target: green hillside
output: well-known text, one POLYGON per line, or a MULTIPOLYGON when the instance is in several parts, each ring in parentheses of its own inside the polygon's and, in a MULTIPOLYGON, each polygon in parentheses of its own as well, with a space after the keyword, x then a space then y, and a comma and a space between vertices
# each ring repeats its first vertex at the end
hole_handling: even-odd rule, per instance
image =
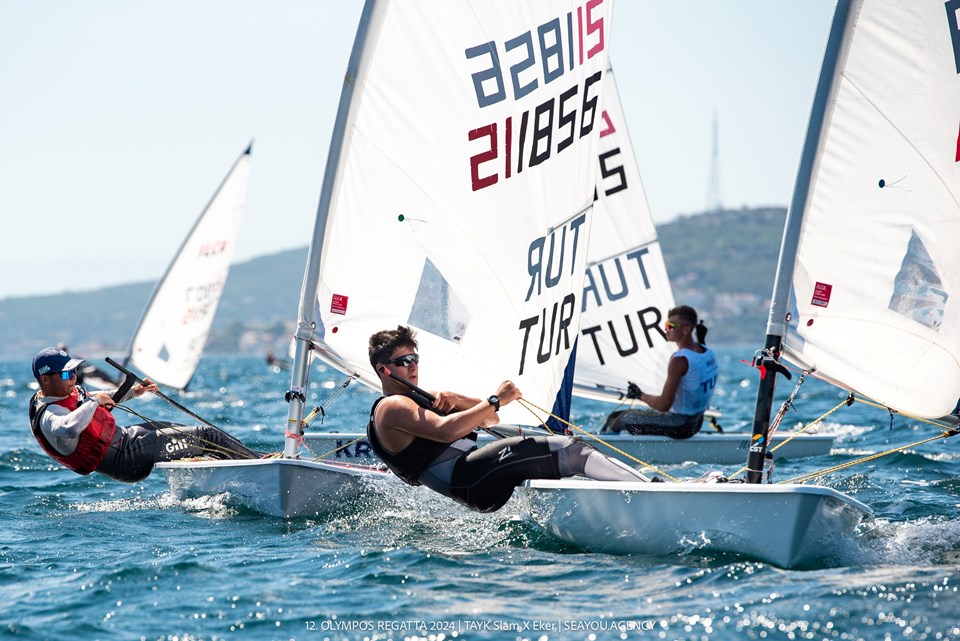
POLYGON ((711 344, 741 344, 762 343, 786 212, 784 207, 728 211, 684 217, 657 228, 677 303, 696 307, 710 329, 708 340, 711 344))
MULTIPOLYGON (((684 217, 657 227, 677 302, 696 306, 710 328, 710 344, 749 344, 762 341, 785 210, 781 208, 732 210, 684 217)), ((0 299, 1 358, 28 359, 45 346, 65 341, 77 354, 89 356, 122 355, 153 289, 153 283, 136 283, 89 291, 43 296, 0 299)), ((284 352, 292 332, 307 251, 303 247, 236 264, 231 271, 206 349, 211 352, 264 353, 269 348, 284 352)))
MULTIPOLYGON (((142 282, 89 291, 30 297, 13 297, 0 300, 0 325, 3 329, 0 344, 0 358, 30 358, 43 347, 63 342, 78 354, 86 356, 122 356, 153 290, 154 282, 142 282)), ((207 348, 211 352, 231 352, 264 353, 267 348, 285 350, 292 332, 306 257, 306 247, 238 263, 232 267, 211 332, 207 348)))

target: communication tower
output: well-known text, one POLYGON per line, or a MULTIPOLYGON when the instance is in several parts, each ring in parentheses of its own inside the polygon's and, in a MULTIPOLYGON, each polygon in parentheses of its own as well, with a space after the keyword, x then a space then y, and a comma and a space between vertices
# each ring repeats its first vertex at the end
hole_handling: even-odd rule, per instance
POLYGON ((716 108, 713 112, 712 135, 712 145, 710 175, 708 186, 706 202, 706 213, 718 213, 722 208, 722 202, 720 181, 719 158, 718 123, 718 118, 716 108))

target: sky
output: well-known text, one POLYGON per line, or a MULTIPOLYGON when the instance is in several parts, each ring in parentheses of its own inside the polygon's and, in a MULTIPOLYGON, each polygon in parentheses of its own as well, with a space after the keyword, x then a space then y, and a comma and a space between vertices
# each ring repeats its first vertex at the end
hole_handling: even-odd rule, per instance
MULTIPOLYGON (((254 139, 253 163, 246 211, 234 258, 235 262, 308 245, 343 76, 361 9, 362 0, 0 0, 0 298, 88 290, 110 285, 158 279, 238 155, 254 139)), ((719 201, 726 207, 785 205, 789 200, 834 4, 833 0, 615 0, 610 50, 630 134, 654 219, 661 223, 706 209, 714 166, 719 174, 719 201), (713 117, 717 116, 717 161, 714 165, 713 117)))

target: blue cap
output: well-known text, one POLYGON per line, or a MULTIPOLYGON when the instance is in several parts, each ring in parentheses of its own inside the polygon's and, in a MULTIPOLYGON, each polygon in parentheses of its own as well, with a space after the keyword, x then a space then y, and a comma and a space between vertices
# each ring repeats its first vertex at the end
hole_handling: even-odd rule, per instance
POLYGON ((35 378, 48 374, 56 374, 74 369, 82 363, 83 359, 71 358, 65 350, 54 347, 49 347, 40 351, 35 357, 33 361, 33 373, 35 378))

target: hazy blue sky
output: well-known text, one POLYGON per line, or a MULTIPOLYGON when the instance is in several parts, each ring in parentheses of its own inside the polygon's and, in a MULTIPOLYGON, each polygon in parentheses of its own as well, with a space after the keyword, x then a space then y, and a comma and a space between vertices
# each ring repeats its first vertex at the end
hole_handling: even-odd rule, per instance
MULTIPOLYGON (((240 260, 308 244, 343 74, 362 5, 361 0, 29 0, 0 0, 0 253, 0 297, 77 290, 159 277, 229 167, 251 138, 256 139, 248 206, 235 258, 240 260)), ((710 176, 712 113, 719 116, 719 163, 722 203, 728 206, 781 205, 788 203, 834 2, 830 0, 616 0, 611 51, 630 130, 653 214, 660 221, 704 210, 710 176)))

